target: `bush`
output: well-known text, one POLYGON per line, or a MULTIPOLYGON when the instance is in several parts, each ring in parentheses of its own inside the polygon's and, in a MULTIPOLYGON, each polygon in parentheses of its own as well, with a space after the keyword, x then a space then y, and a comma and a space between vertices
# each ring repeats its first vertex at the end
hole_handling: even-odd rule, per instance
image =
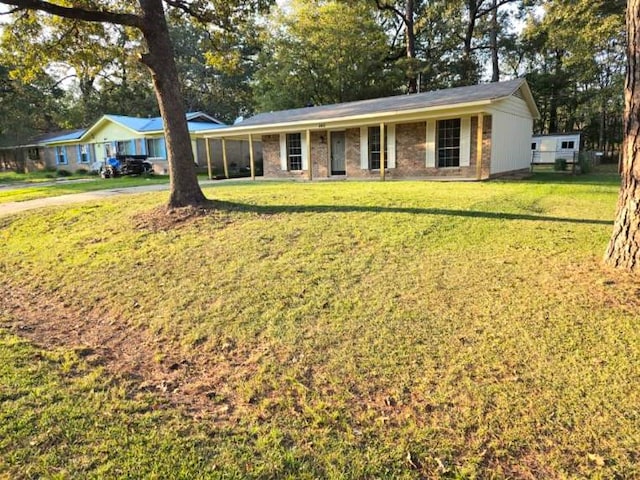
POLYGON ((587 174, 591 172, 592 168, 592 164, 588 157, 584 153, 580 152, 579 157, 578 164, 580 168, 580 172, 583 174, 587 174))
POLYGON ((68 177, 72 176, 72 172, 68 171, 70 170, 62 169, 58 169, 56 173, 58 177, 68 177))
POLYGON ((554 164, 554 170, 557 171, 566 171, 567 169, 567 163, 566 159, 562 158, 556 158, 554 164))
POLYGON ((88 170, 83 168, 80 168, 75 171, 75 175, 81 176, 90 174, 88 170))

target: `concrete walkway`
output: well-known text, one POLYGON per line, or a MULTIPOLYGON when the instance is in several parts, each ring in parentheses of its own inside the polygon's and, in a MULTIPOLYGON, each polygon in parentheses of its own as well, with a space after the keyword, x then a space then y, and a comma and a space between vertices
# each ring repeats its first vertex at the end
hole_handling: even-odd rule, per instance
MULTIPOLYGON (((103 199, 110 197, 160 191, 164 191, 169 189, 169 183, 164 184, 146 185, 141 186, 111 189, 57 196, 18 202, 14 202, 0 203, 0 217, 30 210, 53 206, 59 206, 86 202, 103 199)), ((201 186, 207 186, 215 183, 219 183, 219 181, 204 180, 199 182, 201 186)))

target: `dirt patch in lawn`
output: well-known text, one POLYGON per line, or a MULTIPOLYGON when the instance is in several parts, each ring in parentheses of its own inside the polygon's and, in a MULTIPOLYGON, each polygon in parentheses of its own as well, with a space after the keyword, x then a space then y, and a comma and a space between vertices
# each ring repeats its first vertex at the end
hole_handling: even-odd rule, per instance
POLYGON ((56 298, 37 291, 1 285, 5 293, 1 302, 0 326, 32 342, 38 347, 47 349, 58 348, 70 349, 92 366, 104 368, 128 389, 131 398, 151 393, 158 397, 158 405, 179 406, 189 414, 197 418, 205 416, 220 422, 235 422, 237 399, 231 397, 224 387, 229 377, 243 374, 232 367, 242 360, 229 358, 225 351, 226 362, 216 362, 215 351, 210 355, 183 354, 179 346, 112 316, 96 307, 79 311, 66 304, 62 298, 56 298))
POLYGON ((224 210, 220 209, 220 207, 215 201, 210 201, 203 205, 195 207, 169 208, 165 206, 161 206, 135 215, 133 219, 134 225, 137 229, 153 231, 154 232, 167 231, 189 225, 200 219, 206 218, 219 223, 226 224, 231 223, 231 216, 224 210))

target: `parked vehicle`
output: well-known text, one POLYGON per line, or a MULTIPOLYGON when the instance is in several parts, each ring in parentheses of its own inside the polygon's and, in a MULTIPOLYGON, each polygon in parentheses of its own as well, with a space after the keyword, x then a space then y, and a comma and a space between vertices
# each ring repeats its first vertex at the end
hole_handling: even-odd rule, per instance
POLYGON ((100 176, 103 178, 111 178, 121 176, 132 175, 153 174, 153 165, 148 161, 146 155, 118 155, 115 157, 108 158, 106 162, 100 169, 100 176))

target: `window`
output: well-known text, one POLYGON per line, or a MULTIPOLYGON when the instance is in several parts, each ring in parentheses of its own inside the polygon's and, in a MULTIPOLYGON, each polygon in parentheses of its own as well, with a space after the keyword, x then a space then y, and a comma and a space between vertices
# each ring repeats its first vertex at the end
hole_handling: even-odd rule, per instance
POLYGON ((160 137, 161 138, 155 138, 146 140, 147 148, 147 156, 155 158, 165 158, 166 154, 166 149, 165 145, 164 138, 160 137))
POLYGON ((66 147, 55 147, 56 151, 56 163, 59 165, 65 165, 67 164, 67 160, 66 147))
POLYGON ((40 158, 40 152, 38 147, 28 148, 28 156, 29 160, 39 160, 40 158))
POLYGON ((561 149, 569 149, 573 150, 575 145, 574 141, 562 141, 561 144, 561 149))
POLYGON ((89 163, 90 159, 89 148, 90 147, 86 144, 82 145, 80 145, 79 150, 79 162, 82 163, 89 163))
POLYGON ((531 143, 531 150, 536 150, 537 145, 536 142, 532 142, 534 143, 531 143))
POLYGON ((302 150, 301 133, 294 133, 292 134, 287 134, 286 138, 287 154, 288 169, 293 171, 298 170, 302 170, 302 150))
POLYGON ((116 142, 117 155, 135 155, 135 140, 130 140, 128 141, 120 141, 116 142))
MULTIPOLYGON (((369 169, 380 169, 381 150, 380 127, 369 127, 368 132, 369 154, 369 169)), ((387 132, 385 129, 385 140, 384 144, 385 160, 386 167, 388 166, 387 143, 387 132)))
POLYGON ((437 145, 438 167, 458 167, 460 164, 460 148, 461 126, 461 119, 442 120, 437 122, 437 145))

